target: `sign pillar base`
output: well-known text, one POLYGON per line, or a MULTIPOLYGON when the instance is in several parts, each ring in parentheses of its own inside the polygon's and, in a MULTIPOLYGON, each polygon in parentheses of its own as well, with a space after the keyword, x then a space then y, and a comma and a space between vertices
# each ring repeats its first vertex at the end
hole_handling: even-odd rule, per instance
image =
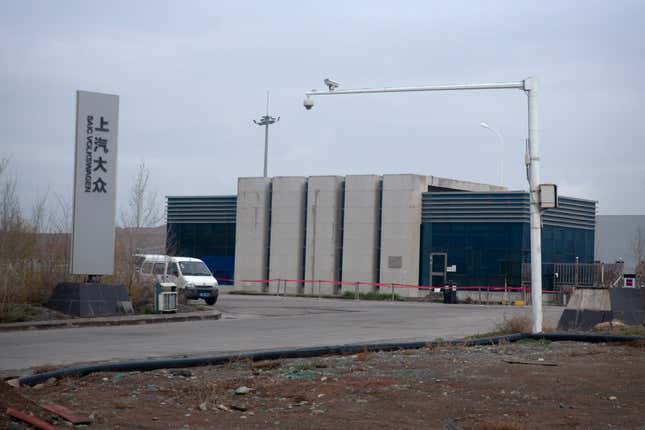
POLYGON ((47 307, 69 315, 84 317, 105 316, 122 314, 120 302, 129 302, 130 299, 125 285, 119 284, 87 283, 78 283, 64 282, 56 285, 55 289, 53 293, 46 304, 47 307))

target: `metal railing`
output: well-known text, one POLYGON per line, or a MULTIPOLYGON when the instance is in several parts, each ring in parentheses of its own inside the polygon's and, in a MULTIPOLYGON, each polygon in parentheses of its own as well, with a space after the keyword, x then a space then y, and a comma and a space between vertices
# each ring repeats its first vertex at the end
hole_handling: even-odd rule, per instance
MULTIPOLYGON (((609 288, 614 287, 621 281, 623 274, 623 263, 542 263, 543 282, 549 285, 553 291, 567 291, 572 287, 580 287, 609 288)), ((522 263, 522 285, 530 286, 530 263, 522 263)))

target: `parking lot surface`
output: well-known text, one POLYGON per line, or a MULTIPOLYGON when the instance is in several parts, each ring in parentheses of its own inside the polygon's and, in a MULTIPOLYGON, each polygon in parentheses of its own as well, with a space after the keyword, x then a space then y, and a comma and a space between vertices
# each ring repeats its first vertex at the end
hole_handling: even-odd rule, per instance
MULTIPOLYGON (((492 330, 500 321, 517 315, 530 314, 530 308, 506 306, 450 305, 431 303, 385 302, 286 297, 229 295, 225 294, 215 306, 224 313, 221 320, 128 326, 73 328, 0 333, 0 369, 3 373, 47 365, 58 366, 89 362, 142 359, 152 357, 194 356, 281 348, 397 340, 417 340, 452 339, 492 330)), ((562 311, 560 307, 545 307, 545 325, 555 325, 562 311)))

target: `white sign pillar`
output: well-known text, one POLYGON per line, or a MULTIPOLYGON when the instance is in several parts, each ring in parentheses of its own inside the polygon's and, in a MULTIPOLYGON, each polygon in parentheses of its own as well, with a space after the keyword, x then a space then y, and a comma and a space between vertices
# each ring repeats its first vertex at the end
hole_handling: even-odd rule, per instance
POLYGON ((118 115, 119 96, 83 91, 77 91, 73 221, 70 273, 81 275, 112 275, 114 271, 116 199, 118 115))

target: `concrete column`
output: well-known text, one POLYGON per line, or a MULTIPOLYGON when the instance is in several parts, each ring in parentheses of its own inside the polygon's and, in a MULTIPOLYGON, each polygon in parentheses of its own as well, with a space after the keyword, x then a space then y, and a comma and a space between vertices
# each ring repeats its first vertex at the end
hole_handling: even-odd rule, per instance
MULTIPOLYGON (((399 283, 413 285, 418 285, 419 274, 420 230, 422 206, 422 193, 428 189, 428 178, 424 176, 408 174, 383 175, 383 183, 381 219, 381 242, 380 283, 399 283)), ((418 297, 418 290, 411 288, 395 288, 395 293, 408 297, 418 297)), ((386 287, 381 287, 382 292, 389 293, 390 289, 386 287)))
MULTIPOLYGON (((341 219, 343 178, 339 176, 313 176, 308 178, 307 205, 306 258, 305 269, 305 278, 309 280, 322 280, 335 281, 339 280, 338 271, 340 263, 340 253, 342 230, 341 219)), ((320 283, 316 282, 305 284, 305 294, 318 295, 332 295, 341 290, 332 283, 320 283)))
POLYGON ((238 183, 236 223, 235 268, 234 274, 235 282, 234 289, 239 290, 260 292, 267 286, 260 283, 242 282, 242 280, 265 280, 267 273, 268 230, 269 211, 270 178, 238 178, 238 183))
MULTIPOLYGON (((271 226, 270 259, 269 275, 271 279, 301 280, 304 275, 303 259, 305 242, 305 215, 306 201, 305 197, 307 182, 305 177, 274 177, 272 183, 271 226)), ((286 287, 287 294, 302 293, 302 284, 293 282, 287 282, 286 287)))
MULTIPOLYGON (((378 246, 380 184, 381 178, 377 175, 348 175, 345 179, 345 202, 344 211, 342 281, 353 282, 377 282, 378 246)), ((360 285, 359 292, 369 292, 376 291, 374 287, 366 285, 360 285)), ((354 292, 356 287, 352 285, 343 285, 343 292, 347 291, 354 292)))

